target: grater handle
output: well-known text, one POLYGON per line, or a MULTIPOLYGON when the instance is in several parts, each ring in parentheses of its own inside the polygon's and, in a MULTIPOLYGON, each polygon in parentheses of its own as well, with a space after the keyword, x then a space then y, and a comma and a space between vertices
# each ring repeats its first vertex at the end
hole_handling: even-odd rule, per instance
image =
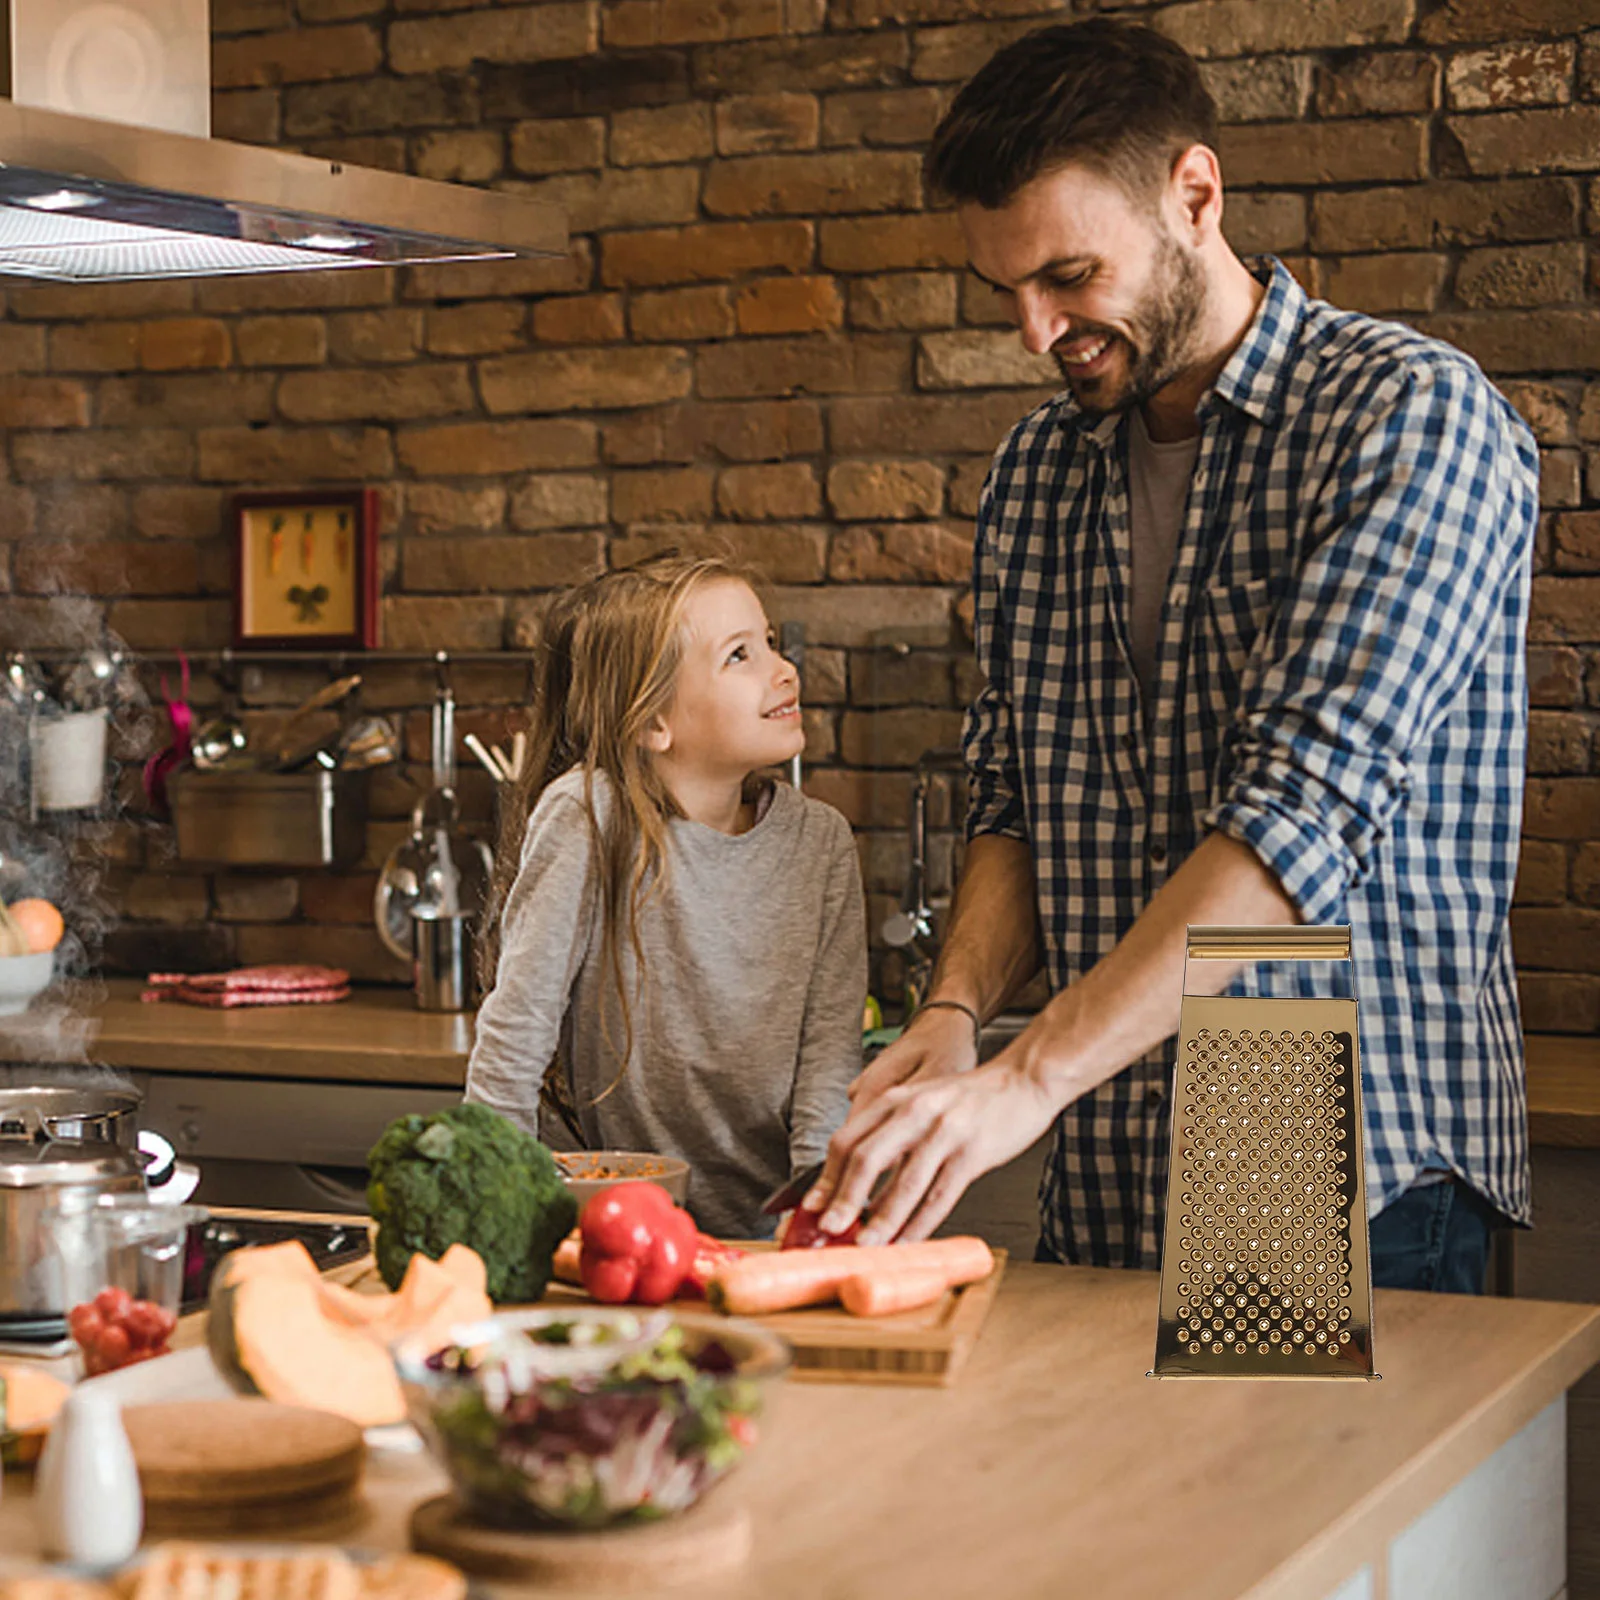
POLYGON ((1223 927, 1190 925, 1187 931, 1186 959, 1209 959, 1235 961, 1306 961, 1349 960, 1351 955, 1351 931, 1349 925, 1325 926, 1223 927))

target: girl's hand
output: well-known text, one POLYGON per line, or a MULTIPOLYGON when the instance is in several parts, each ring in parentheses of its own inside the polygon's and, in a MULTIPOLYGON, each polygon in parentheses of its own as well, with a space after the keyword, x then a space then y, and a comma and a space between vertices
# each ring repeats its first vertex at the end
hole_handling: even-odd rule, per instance
POLYGON ((972 1070, 977 1064, 978 1055, 971 1020, 962 1012, 941 1007, 919 1013, 897 1041, 887 1047, 852 1083, 848 1090, 852 1103, 851 1123, 886 1090, 910 1082, 924 1082, 972 1070))

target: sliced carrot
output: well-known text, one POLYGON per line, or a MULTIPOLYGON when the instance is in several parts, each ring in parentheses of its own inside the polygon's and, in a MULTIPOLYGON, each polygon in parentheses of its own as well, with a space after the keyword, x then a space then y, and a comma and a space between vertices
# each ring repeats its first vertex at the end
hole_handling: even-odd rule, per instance
POLYGON ((718 1268, 707 1289, 708 1297, 718 1310, 737 1315, 757 1315, 835 1301, 844 1282, 851 1278, 894 1276, 914 1271, 939 1271, 950 1288, 982 1279, 993 1270, 993 1256, 986 1242, 974 1237, 960 1237, 909 1244, 867 1247, 845 1246, 816 1250, 755 1252, 718 1268))
POLYGON ((845 1309, 853 1315, 866 1317, 887 1315, 922 1307, 939 1301, 950 1286, 946 1274, 937 1268, 929 1269, 912 1269, 878 1276, 860 1275, 849 1278, 840 1286, 839 1298, 845 1309))

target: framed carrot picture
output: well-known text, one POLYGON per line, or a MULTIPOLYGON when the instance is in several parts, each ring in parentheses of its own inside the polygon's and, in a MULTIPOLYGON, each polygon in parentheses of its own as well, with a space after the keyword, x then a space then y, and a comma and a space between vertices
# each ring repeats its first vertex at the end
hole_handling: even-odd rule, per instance
POLYGON ((234 639, 237 646, 373 648, 378 642, 377 492, 369 488, 346 490, 242 494, 234 497, 234 639))

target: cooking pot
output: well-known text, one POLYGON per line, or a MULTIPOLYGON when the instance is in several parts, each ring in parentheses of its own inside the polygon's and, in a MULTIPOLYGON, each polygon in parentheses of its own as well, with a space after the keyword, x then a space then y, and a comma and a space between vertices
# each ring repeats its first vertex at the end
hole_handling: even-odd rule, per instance
POLYGON ((24 1331, 17 1324, 35 1324, 26 1330, 35 1335, 48 1331, 36 1324, 57 1322, 64 1314, 62 1272, 48 1219, 67 1197, 144 1191, 143 1160, 137 1150, 114 1141, 0 1139, 0 1334, 24 1331))
POLYGON ((38 1143, 53 1141, 113 1144, 132 1149, 138 1142, 138 1095, 130 1090, 85 1088, 68 1084, 44 1086, 22 1083, 0 1085, 0 1141, 23 1140, 38 1143))

